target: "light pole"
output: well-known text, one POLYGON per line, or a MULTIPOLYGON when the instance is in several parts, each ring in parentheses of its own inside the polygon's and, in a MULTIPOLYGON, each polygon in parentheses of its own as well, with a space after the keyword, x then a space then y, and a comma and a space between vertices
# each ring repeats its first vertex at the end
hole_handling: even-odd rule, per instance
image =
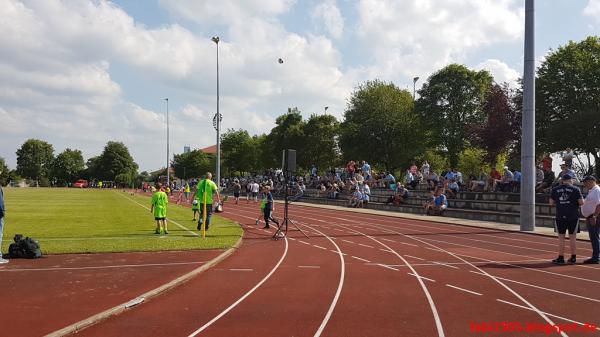
POLYGON ((418 76, 413 78, 413 100, 417 99, 416 98, 416 83, 419 79, 419 77, 418 76))
POLYGON ((166 105, 167 135, 167 167, 166 171, 167 179, 167 186, 170 190, 170 178, 169 169, 170 165, 169 140, 169 101, 168 97, 163 99, 166 101, 166 105))
POLYGON ((213 36, 212 40, 216 45, 216 66, 217 82, 216 80, 217 86, 217 111, 213 121, 215 122, 216 126, 216 135, 217 139, 216 148, 217 146, 216 153, 216 170, 217 186, 220 188, 221 177, 220 172, 220 158, 221 154, 220 147, 220 126, 222 118, 220 114, 219 107, 219 42, 220 40, 218 36, 213 36))
POLYGON ((327 106, 325 106, 324 109, 324 113, 326 116, 327 112, 327 111, 329 107, 327 106))
POLYGON ((535 128, 535 59, 534 0, 526 0, 525 7, 525 29, 524 52, 523 95, 522 136, 521 158, 522 182, 520 196, 520 231, 531 231, 535 230, 535 128))

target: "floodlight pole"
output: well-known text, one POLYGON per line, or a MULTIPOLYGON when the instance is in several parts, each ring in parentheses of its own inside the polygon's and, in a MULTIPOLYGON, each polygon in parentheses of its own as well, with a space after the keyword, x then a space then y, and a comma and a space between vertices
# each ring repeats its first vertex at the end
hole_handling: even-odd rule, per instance
POLYGON ((416 100, 416 83, 419 79, 419 77, 418 76, 413 78, 413 100, 416 100))
POLYGON ((169 136, 169 99, 167 98, 163 98, 166 102, 166 111, 167 131, 167 167, 166 171, 167 179, 167 186, 170 190, 170 176, 169 171, 170 165, 169 136))
POLYGON ((216 45, 216 72, 217 76, 216 80, 217 86, 217 102, 216 125, 216 135, 217 139, 216 146, 217 147, 216 152, 216 173, 217 183, 218 189, 220 189, 221 179, 221 175, 220 171, 221 167, 220 162, 221 155, 220 144, 220 131, 221 117, 219 109, 219 42, 220 40, 218 36, 216 36, 211 39, 216 45))
POLYGON ((520 231, 535 231, 535 135, 535 53, 534 0, 526 0, 525 7, 525 30, 524 53, 523 94, 522 135, 521 157, 522 179, 520 197, 520 231))

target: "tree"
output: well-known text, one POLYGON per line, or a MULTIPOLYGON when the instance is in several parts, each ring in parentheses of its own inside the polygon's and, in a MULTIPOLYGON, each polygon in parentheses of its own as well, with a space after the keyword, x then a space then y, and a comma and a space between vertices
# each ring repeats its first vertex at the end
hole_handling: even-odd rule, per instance
POLYGON ((486 71, 472 71, 463 65, 451 64, 433 74, 419 91, 420 97, 416 104, 419 113, 427 130, 431 132, 432 145, 442 147, 446 152, 451 166, 456 166, 458 162, 458 156, 468 142, 469 136, 469 127, 484 122, 486 115, 482 108, 488 91, 492 84, 492 76, 486 71))
POLYGON ((215 162, 214 157, 207 154, 199 150, 194 150, 190 152, 175 155, 172 164, 176 177, 184 177, 184 169, 185 171, 185 178, 196 177, 201 177, 208 171, 212 171, 215 166, 215 162))
POLYGON ((80 178, 81 174, 85 167, 85 166, 82 154, 80 150, 72 150, 67 148, 53 159, 50 172, 53 179, 58 184, 64 186, 75 181, 76 179, 80 178))
POLYGON ((333 167, 339 162, 340 152, 338 144, 339 130, 339 123, 335 117, 331 115, 321 115, 313 114, 304 125, 303 131, 304 137, 303 144, 298 163, 301 167, 310 168, 313 164, 322 169, 333 167))
POLYGON ((4 158, 0 157, 0 185, 2 186, 6 186, 10 180, 10 171, 6 163, 4 158))
POLYGON ((475 136, 472 143, 484 149, 486 163, 494 164, 496 159, 499 155, 507 150, 509 145, 518 141, 517 136, 520 137, 520 115, 511 103, 512 103, 510 90, 507 85, 502 86, 495 84, 491 88, 483 105, 483 111, 487 117, 484 122, 472 126, 472 131, 475 136))
POLYGON ((44 141, 35 139, 28 139, 17 151, 17 170, 18 174, 26 178, 38 181, 43 178, 47 178, 52 162, 54 158, 53 154, 54 150, 52 145, 44 141))
POLYGON ((276 119, 276 125, 266 137, 263 150, 264 152, 263 157, 264 161, 262 166, 274 168, 281 166, 281 157, 283 149, 294 149, 298 151, 296 156, 301 157, 304 146, 303 139, 304 122, 301 113, 297 108, 289 109, 287 113, 280 116, 276 119))
MULTIPOLYGON (((600 37, 589 37, 580 42, 570 42, 549 54, 539 68, 536 84, 536 131, 538 139, 544 149, 549 152, 561 151, 569 147, 594 157, 596 163, 600 163, 600 37)), ((596 165, 596 174, 600 176, 600 165, 596 165)))
POLYGON ((345 121, 341 123, 339 143, 345 159, 351 159, 366 160, 372 164, 383 167, 389 171, 408 166, 421 151, 426 140, 421 131, 421 126, 418 115, 414 112, 414 103, 411 93, 406 90, 401 90, 393 84, 376 80, 367 82, 357 87, 350 99, 345 114, 345 121))
POLYGON ((127 147, 121 142, 109 141, 100 156, 91 163, 94 167, 96 178, 104 180, 108 180, 115 181, 117 176, 123 174, 129 175, 129 177, 136 177, 138 166, 130 154, 127 147))
POLYGON ((246 130, 239 129, 239 130, 230 129, 225 133, 224 133, 221 140, 222 158, 224 166, 231 172, 237 171, 244 172, 250 172, 255 167, 257 159, 257 152, 256 143, 246 130))

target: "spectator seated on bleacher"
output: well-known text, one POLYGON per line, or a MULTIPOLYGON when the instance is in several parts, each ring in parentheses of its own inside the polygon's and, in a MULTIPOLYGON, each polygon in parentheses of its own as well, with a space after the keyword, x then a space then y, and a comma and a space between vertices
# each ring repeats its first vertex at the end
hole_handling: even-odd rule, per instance
POLYGON ((473 176, 471 178, 469 189, 471 191, 484 191, 485 189, 488 178, 483 168, 482 167, 479 174, 477 177, 473 176))
POLYGON ((549 191, 553 184, 555 179, 555 175, 551 168, 545 167, 544 170, 544 178, 542 182, 537 185, 536 186, 536 192, 541 193, 545 193, 549 191))
POLYGON ((391 185, 396 184, 396 180, 394 176, 393 176, 391 172, 388 172, 386 176, 385 175, 385 180, 386 186, 390 186, 391 185))
POLYGON ((514 175, 509 169, 506 165, 504 168, 504 173, 501 180, 496 182, 496 188, 493 190, 504 192, 510 192, 513 184, 514 179, 514 175))
POLYGON ((361 208, 363 205, 363 195, 358 187, 353 192, 350 198, 348 203, 348 207, 361 208))
POLYGON ((502 176, 498 170, 497 170, 494 165, 491 170, 489 175, 487 187, 488 187, 488 191, 492 192, 496 190, 496 185, 502 178, 502 176))
POLYGON ((409 197, 409 193, 407 189, 401 184, 398 184, 395 190, 394 191, 394 195, 390 196, 387 201, 386 204, 392 204, 396 206, 398 206, 403 203, 404 203, 407 198, 409 197))
POLYGON ((433 194, 429 202, 427 202, 424 206, 425 211, 427 215, 443 215, 445 210, 448 206, 448 202, 446 197, 443 192, 445 190, 441 187, 438 187, 433 194))
POLYGON ((417 187, 419 182, 417 180, 414 174, 409 170, 406 171, 406 176, 405 180, 406 186, 413 190, 417 187))
POLYGON ((437 174, 434 172, 432 171, 431 170, 426 178, 429 189, 433 190, 439 183, 439 178, 437 174))
POLYGON ((449 183, 448 184, 446 192, 448 198, 456 198, 458 193, 460 190, 460 188, 456 180, 457 179, 451 179, 449 183))
POLYGON ((363 205, 368 204, 370 200, 370 196, 371 192, 369 185, 365 182, 364 184, 359 186, 359 188, 362 194, 362 197, 363 205))
POLYGON ((513 180, 511 191, 515 193, 521 192, 520 191, 520 190, 522 174, 519 170, 515 170, 513 174, 514 174, 514 182, 513 180))
POLYGON ((339 192, 338 185, 334 183, 328 190, 327 193, 327 198, 332 199, 337 199, 339 194, 339 192))

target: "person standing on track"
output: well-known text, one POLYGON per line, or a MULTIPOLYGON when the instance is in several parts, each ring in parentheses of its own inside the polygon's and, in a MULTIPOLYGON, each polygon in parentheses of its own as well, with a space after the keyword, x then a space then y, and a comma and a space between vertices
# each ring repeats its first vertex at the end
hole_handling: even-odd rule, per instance
MULTIPOLYGON (((274 205, 274 201, 272 193, 270 191, 270 186, 266 185, 263 188, 264 200, 263 198, 264 204, 264 209, 263 207, 265 226, 264 225, 265 230, 270 228, 269 224, 269 220, 273 221, 276 225, 279 225, 279 222, 273 217, 274 205)), ((262 209, 262 204, 261 207, 262 209)))
POLYGON ((584 264, 598 264, 600 261, 600 234, 599 236, 600 228, 600 188, 596 182, 596 178, 592 176, 586 176, 583 180, 583 182, 588 191, 588 193, 581 208, 582 215, 586 218, 588 232, 592 247, 592 257, 583 261, 584 264))
POLYGON ((260 188, 259 184, 255 181, 256 182, 253 182, 251 191, 252 193, 252 197, 254 200, 254 202, 257 202, 258 200, 258 195, 260 188))
MULTIPOLYGON (((0 184, 0 249, 3 236, 4 217, 6 212, 3 194, 2 186, 0 184)), ((1 248, 0 251, 0 264, 5 264, 9 262, 9 261, 3 258, 1 248)), ((2 171, 0 171, 1 175, 2 171)))
POLYGON ((235 200, 235 204, 238 204, 239 202, 241 187, 241 186, 238 180, 236 179, 235 178, 233 185, 233 192, 235 200))
POLYGON ((573 177, 569 174, 565 174, 561 177, 562 183, 552 189, 550 197, 550 206, 556 206, 556 229, 558 233, 559 243, 559 256, 551 262, 555 264, 565 264, 564 254, 565 246, 565 234, 568 229, 569 235, 571 255, 567 262, 571 264, 576 264, 576 237, 579 230, 579 208, 584 202, 582 194, 579 188, 572 185, 572 181, 573 177))
POLYGON ((151 201, 151 207, 150 212, 153 213, 156 221, 156 225, 155 234, 160 234, 164 229, 164 234, 168 234, 167 223, 166 217, 168 200, 167 194, 163 191, 161 182, 156 182, 156 191, 153 195, 151 201))
POLYGON ((212 215, 213 211, 213 195, 216 194, 217 202, 220 202, 220 196, 217 185, 212 180, 212 174, 207 171, 205 179, 198 183, 198 187, 196 197, 199 201, 200 209, 200 215, 197 228, 198 230, 202 229, 204 213, 204 206, 206 206, 206 223, 205 230, 209 230, 212 215), (206 201, 206 205, 204 205, 205 199, 206 201))

